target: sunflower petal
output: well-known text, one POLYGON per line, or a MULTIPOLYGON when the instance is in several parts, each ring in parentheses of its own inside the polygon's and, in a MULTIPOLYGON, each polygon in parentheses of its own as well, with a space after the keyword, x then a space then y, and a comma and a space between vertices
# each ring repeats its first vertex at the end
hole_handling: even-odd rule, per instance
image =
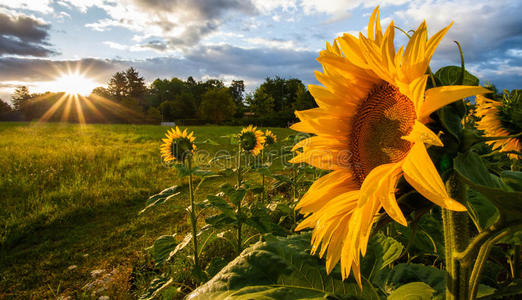
POLYGON ((457 211, 463 211, 467 210, 464 206, 450 197, 447 192, 443 182, 428 154, 423 143, 415 143, 408 154, 402 167, 405 178, 411 186, 412 186, 421 194, 429 200, 438 205, 444 208, 457 211))
POLYGON ((416 120, 412 130, 408 136, 401 137, 404 139, 414 143, 419 142, 437 146, 444 146, 442 142, 438 136, 426 126, 420 122, 416 120))
POLYGON ((420 110, 419 119, 423 119, 429 117, 430 114, 439 109, 449 104, 461 99, 472 96, 480 94, 490 93, 491 91, 485 88, 478 86, 441 86, 443 87, 438 87, 427 90, 425 94, 426 96, 426 100, 422 105, 420 110))

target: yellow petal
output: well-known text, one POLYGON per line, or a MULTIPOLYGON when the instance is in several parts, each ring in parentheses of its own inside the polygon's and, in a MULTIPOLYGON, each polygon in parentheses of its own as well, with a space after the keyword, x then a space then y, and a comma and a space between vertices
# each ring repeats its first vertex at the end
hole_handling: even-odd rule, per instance
POLYGON ((444 146, 442 142, 438 136, 426 126, 420 122, 416 120, 413 128, 409 135, 402 137, 404 139, 414 143, 419 142, 437 146, 444 146))
POLYGON ((462 86, 458 85, 456 86, 448 86, 438 87, 430 89, 425 92, 426 98, 425 102, 422 104, 419 116, 421 120, 428 117, 433 112, 449 104, 461 99, 472 96, 480 94, 490 93, 491 91, 485 88, 478 86, 462 86))
POLYGON ((443 182, 428 154, 423 143, 415 143, 408 154, 402 167, 405 178, 411 186, 412 186, 421 194, 426 198, 436 204, 444 208, 457 211, 465 211, 466 209, 463 205, 453 199, 448 195, 443 182))

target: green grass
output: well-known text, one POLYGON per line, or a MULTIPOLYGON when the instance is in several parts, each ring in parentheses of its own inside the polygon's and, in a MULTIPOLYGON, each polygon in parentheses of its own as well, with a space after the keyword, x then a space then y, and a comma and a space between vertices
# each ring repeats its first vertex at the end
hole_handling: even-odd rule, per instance
MULTIPOLYGON (((139 281, 140 269, 150 264, 143 250, 150 245, 158 235, 187 231, 184 211, 170 209, 174 204, 187 204, 187 196, 183 195, 170 205, 164 205, 138 217, 138 212, 144 207, 146 197, 179 182, 173 168, 166 167, 161 161, 159 150, 160 141, 167 127, 140 125, 96 125, 0 123, 0 222, 0 298, 33 298, 52 297, 56 294, 82 296, 82 287, 91 280, 90 271, 102 268, 109 269, 128 270, 127 275, 134 278, 134 284, 139 281), (78 266, 73 270, 67 270, 72 265, 78 266)), ((233 150, 229 140, 220 136, 238 132, 240 127, 201 126, 188 128, 194 130, 199 142, 209 138, 218 142, 220 146, 205 144, 198 147, 209 152, 200 154, 204 161, 218 151, 233 150)), ((214 193, 220 184, 233 178, 220 178, 211 180, 202 186, 198 196, 214 193)), ((117 298, 133 298, 139 291, 140 286, 116 292, 117 298)), ((293 132, 291 130, 271 128, 281 139, 293 132)))

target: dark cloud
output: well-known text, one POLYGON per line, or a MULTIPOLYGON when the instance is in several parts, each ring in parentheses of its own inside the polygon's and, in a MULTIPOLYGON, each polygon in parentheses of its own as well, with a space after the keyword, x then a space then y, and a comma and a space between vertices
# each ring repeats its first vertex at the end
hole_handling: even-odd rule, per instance
POLYGON ((250 14, 256 12, 256 7, 251 1, 245 0, 133 0, 139 7, 156 12, 177 12, 182 9, 190 13, 191 17, 201 20, 215 19, 222 16, 225 13, 229 11, 236 11, 250 14))
POLYGON ((47 41, 50 27, 49 25, 33 17, 21 14, 15 15, 10 15, 4 12, 0 12, 0 56, 8 54, 27 56, 37 56, 41 57, 48 56, 56 52, 48 48, 49 45, 47 41))
POLYGON ((258 13, 256 6, 249 0, 131 0, 126 5, 118 3, 110 7, 103 7, 111 19, 104 19, 86 26, 100 30, 113 26, 120 26, 134 31, 137 36, 145 39, 150 38, 162 39, 166 47, 161 49, 152 45, 155 50, 181 49, 194 46, 204 37, 214 32, 234 14, 241 16, 254 15, 258 13), (125 13, 129 11, 133 13, 125 13), (128 15, 133 17, 125 17, 128 15))

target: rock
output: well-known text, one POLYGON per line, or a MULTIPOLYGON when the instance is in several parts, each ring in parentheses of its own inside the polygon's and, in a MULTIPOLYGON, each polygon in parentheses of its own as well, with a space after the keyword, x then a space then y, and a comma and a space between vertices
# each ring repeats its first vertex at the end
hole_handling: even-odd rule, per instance
POLYGON ((110 297, 108 296, 101 296, 97 299, 100 300, 110 300, 110 297))
POLYGON ((68 267, 69 272, 70 271, 75 269, 78 267, 76 265, 72 265, 68 267))
POLYGON ((94 279, 95 278, 103 274, 104 272, 105 274, 105 270, 103 269, 99 269, 91 271, 91 275, 94 279))

